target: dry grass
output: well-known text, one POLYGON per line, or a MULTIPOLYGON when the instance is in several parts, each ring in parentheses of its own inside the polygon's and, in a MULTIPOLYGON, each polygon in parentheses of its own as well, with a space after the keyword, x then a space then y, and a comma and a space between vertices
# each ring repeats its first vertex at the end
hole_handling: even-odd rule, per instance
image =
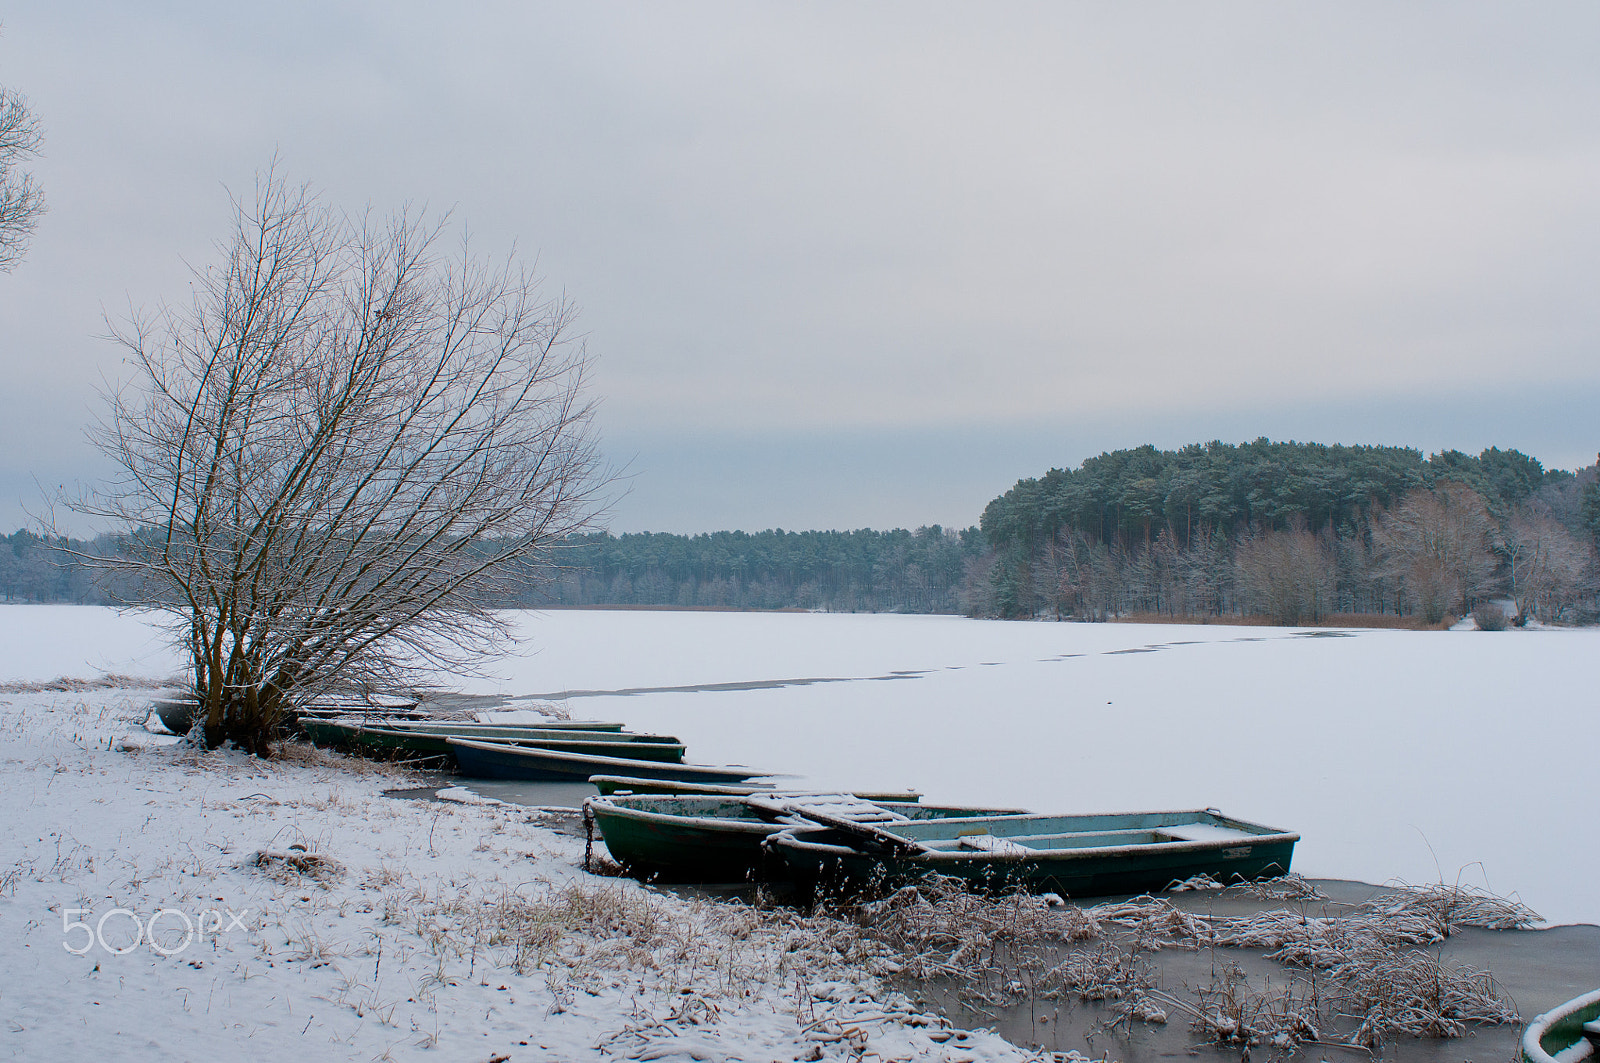
POLYGON ((300 767, 334 769, 351 775, 392 779, 400 783, 420 781, 421 775, 400 762, 347 755, 299 740, 287 739, 277 743, 273 748, 271 762, 300 767))
POLYGON ((89 679, 62 676, 49 681, 37 682, 15 682, 0 684, 0 694, 36 693, 43 692, 82 692, 111 689, 157 690, 183 686, 184 681, 176 678, 156 679, 112 673, 89 679))
POLYGON ((1115 1021, 1165 1021, 1169 1010, 1181 1012, 1209 1040, 1236 1045, 1331 1043, 1371 1049, 1393 1035, 1460 1037, 1470 1025, 1516 1022, 1517 1014, 1487 973, 1446 961, 1420 947, 1439 943, 1460 927, 1523 928, 1540 921, 1537 915, 1516 901, 1458 886, 1401 887, 1374 901, 1335 915, 1309 916, 1303 905, 1323 898, 1298 875, 1226 890, 1266 900, 1300 902, 1302 909, 1272 908, 1242 917, 1188 912, 1166 899, 1146 896, 1084 908, 1026 894, 992 897, 968 893, 958 881, 933 877, 836 915, 853 921, 865 937, 889 950, 884 959, 910 978, 949 978, 964 999, 998 1004, 1010 994, 1030 991, 1045 997, 1120 1002, 1115 1021), (1160 975, 1148 955, 1166 949, 1257 949, 1287 967, 1282 982, 1254 989, 1236 963, 1214 964, 1212 980, 1183 998, 1156 990, 1160 975))
POLYGON ((1420 616, 1403 616, 1357 613, 1327 614, 1317 621, 1285 625, 1268 615, 1214 615, 1192 614, 1178 615, 1159 613, 1130 613, 1110 618, 1111 623, 1206 625, 1311 628, 1351 628, 1417 630, 1444 630, 1456 623, 1457 617, 1447 616, 1440 623, 1429 624, 1420 616))
POLYGON ((326 890, 342 879, 346 870, 340 862, 326 855, 315 852, 298 845, 291 845, 288 851, 261 850, 250 860, 250 865, 272 880, 287 886, 298 886, 308 882, 326 890))
POLYGON ((930 875, 917 885, 903 887, 887 897, 841 913, 894 951, 896 963, 906 975, 918 978, 945 976, 970 979, 975 971, 992 969, 1002 949, 1015 946, 1085 941, 1100 936, 1100 926, 1079 907, 1062 903, 1055 895, 1038 896, 1020 892, 992 898, 968 891, 960 880, 930 875))

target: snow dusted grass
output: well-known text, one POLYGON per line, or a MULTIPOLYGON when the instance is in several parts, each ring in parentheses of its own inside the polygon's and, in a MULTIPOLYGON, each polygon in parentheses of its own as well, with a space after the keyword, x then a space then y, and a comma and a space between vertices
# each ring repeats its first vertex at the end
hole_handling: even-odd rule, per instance
POLYGON ((1166 898, 1146 896, 1081 907, 1054 895, 974 896, 959 880, 931 876, 882 899, 839 912, 884 951, 879 958, 910 979, 941 978, 954 985, 970 1007, 1003 1006, 1018 998, 1112 1002, 1112 1023, 1167 1022, 1171 1011, 1186 1018, 1202 1040, 1239 1047, 1265 1045, 1281 1050, 1309 1042, 1377 1050, 1398 1036, 1449 1038, 1464 1036, 1471 1026, 1518 1022, 1517 1010, 1486 973, 1426 951, 1463 927, 1524 929, 1540 921, 1536 913, 1513 901, 1454 886, 1403 888, 1363 904, 1311 915, 1310 902, 1327 901, 1300 876, 1223 890, 1209 879, 1184 885, 1268 903, 1291 902, 1235 917, 1185 910, 1166 898), (1157 953, 1167 950, 1265 949, 1285 970, 1254 985, 1223 952, 1209 982, 1164 991, 1157 953))
POLYGON ((989 1033, 956 1033, 880 983, 881 955, 842 923, 712 901, 693 901, 580 871, 583 843, 549 813, 486 802, 400 800, 381 793, 417 781, 387 768, 299 747, 271 762, 147 740, 121 743, 146 715, 148 691, 98 686, 89 690, 13 690, 0 696, 0 778, 7 794, 0 820, 0 1043, 16 1058, 587 1060, 931 1059, 1004 1061, 1034 1058, 989 1033))

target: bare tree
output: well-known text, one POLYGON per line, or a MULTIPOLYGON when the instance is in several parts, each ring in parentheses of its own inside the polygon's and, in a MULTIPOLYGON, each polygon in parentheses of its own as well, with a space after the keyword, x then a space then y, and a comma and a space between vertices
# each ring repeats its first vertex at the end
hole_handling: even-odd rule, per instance
POLYGON ((1433 624, 1453 610, 1462 616, 1476 597, 1489 589, 1493 582, 1495 559, 1489 548, 1494 525, 1481 496, 1470 487, 1456 482, 1444 482, 1431 490, 1421 489, 1408 493, 1393 510, 1379 515, 1372 532, 1382 572, 1398 581, 1412 608, 1433 624))
POLYGON ((1280 624, 1291 625, 1319 621, 1331 610, 1336 586, 1336 562, 1330 551, 1315 534, 1302 526, 1283 530, 1267 529, 1240 539, 1235 551, 1235 563, 1237 586, 1247 612, 1267 614, 1280 624))
POLYGON ((268 171, 249 202, 235 202, 235 227, 219 265, 196 273, 191 305, 112 328, 135 377, 114 393, 93 439, 121 468, 121 478, 74 508, 134 528, 122 558, 111 561, 134 588, 124 602, 168 612, 190 657, 208 745, 231 739, 260 754, 297 703, 333 686, 371 689, 415 682, 430 668, 472 669, 482 653, 504 647, 510 631, 486 604, 534 567, 522 564, 592 523, 602 482, 583 385, 589 356, 572 333, 573 307, 563 298, 546 299, 514 257, 492 266, 462 247, 448 258, 438 252, 441 228, 404 213, 385 222, 342 216, 268 171))
POLYGON ((1592 559, 1592 548, 1578 540, 1555 519, 1525 505, 1506 522, 1500 545, 1508 563, 1510 592, 1516 606, 1515 624, 1522 626, 1535 617, 1547 620, 1557 619, 1586 590, 1584 577, 1592 559))
POLYGON ((19 173, 17 167, 23 161, 38 155, 42 134, 36 120, 30 112, 25 97, 0 87, 0 272, 9 272, 21 257, 45 205, 43 195, 30 173, 19 173))

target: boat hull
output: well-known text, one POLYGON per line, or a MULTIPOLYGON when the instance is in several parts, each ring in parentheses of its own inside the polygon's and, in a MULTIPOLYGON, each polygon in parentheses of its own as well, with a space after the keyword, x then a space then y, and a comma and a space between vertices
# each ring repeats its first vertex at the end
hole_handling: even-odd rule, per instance
MULTIPOLYGON (((568 720, 542 720, 534 723, 516 724, 512 723, 488 724, 471 721, 460 721, 429 719, 420 720, 403 719, 392 724, 384 723, 380 725, 429 733, 460 735, 482 734, 488 735, 503 731, 568 731, 622 733, 625 724, 617 722, 568 720)), ((632 735, 632 739, 659 739, 675 741, 664 736, 632 735)))
POLYGON ((467 739, 447 738, 463 774, 480 778, 536 781, 586 782, 593 775, 608 774, 692 782, 735 782, 771 773, 759 769, 675 763, 571 753, 545 749, 479 742, 467 739))
POLYGON ((946 821, 949 832, 940 838, 923 825, 882 825, 897 836, 911 836, 912 846, 896 846, 830 827, 796 828, 775 834, 766 845, 802 880, 848 891, 867 890, 914 880, 931 873, 955 877, 982 891, 1018 889, 1081 897, 1158 891, 1202 873, 1224 884, 1284 875, 1290 870, 1296 834, 1228 818, 1207 810, 1065 817, 1020 816, 946 821), (1016 843, 1017 851, 985 851, 954 848, 918 849, 916 844, 948 846, 962 838, 1036 841, 1050 837, 1052 848, 1034 848, 1016 843), (1171 837, 1187 825, 1200 839, 1171 837))
MULTIPOLYGON (((349 699, 324 698, 295 710, 298 715, 311 718, 326 718, 337 715, 365 715, 406 720, 425 719, 428 713, 417 708, 417 702, 400 699, 382 699, 371 703, 349 699)), ((172 733, 184 735, 192 728, 198 713, 198 701, 192 697, 184 698, 153 698, 152 706, 163 726, 172 733)))
POLYGON ((1600 988, 1536 1017, 1525 1030, 1520 1047, 1520 1057, 1523 1063, 1576 1063, 1597 1058, 1596 1041, 1600 1041, 1600 1029, 1593 1025, 1600 1022, 1600 988), (1586 1024, 1591 1024, 1592 1034, 1586 1032, 1586 1024))
POLYGON ((482 737, 483 741, 594 755, 610 755, 625 748, 632 758, 670 763, 681 762, 685 749, 682 744, 662 736, 625 736, 608 732, 590 733, 567 730, 549 730, 502 728, 496 733, 481 735, 442 734, 403 728, 385 728, 331 721, 303 720, 302 729, 313 742, 382 755, 403 754, 420 757, 437 756, 455 760, 455 752, 448 742, 449 737, 482 737))
MULTIPOLYGON (((716 883, 766 880, 788 877, 786 862, 764 850, 763 842, 789 825, 761 819, 739 795, 618 795, 590 799, 584 804, 613 858, 633 875, 665 881, 716 883)), ((967 817, 997 810, 923 805, 916 801, 873 801, 878 807, 914 819, 967 817)))
MULTIPOLYGON (((679 782, 667 780, 632 778, 624 776, 596 775, 589 779, 602 796, 621 795, 703 795, 750 796, 777 793, 774 783, 745 785, 679 782)), ((877 802, 918 802, 923 794, 914 790, 880 791, 849 791, 862 800, 877 802)))

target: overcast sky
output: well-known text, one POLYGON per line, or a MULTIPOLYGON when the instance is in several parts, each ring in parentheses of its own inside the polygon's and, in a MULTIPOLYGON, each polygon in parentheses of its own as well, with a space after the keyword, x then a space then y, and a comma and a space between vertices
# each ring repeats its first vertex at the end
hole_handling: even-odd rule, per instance
POLYGON ((516 244, 582 307, 607 454, 633 472, 614 531, 969 525, 1013 481, 1117 447, 1259 437, 1448 448, 1518 447, 1556 468, 1592 464, 1600 441, 1600 12, 1596 4, 870 4, 340 3, 8 3, 0 43, 0 84, 26 93, 48 137, 35 171, 51 205, 21 266, 0 278, 0 529, 17 527, 44 484, 94 477, 101 469, 81 437, 101 380, 120 372, 102 317, 184 298, 188 266, 209 261, 228 224, 229 202, 273 156, 339 206, 452 208, 486 249, 516 244))

